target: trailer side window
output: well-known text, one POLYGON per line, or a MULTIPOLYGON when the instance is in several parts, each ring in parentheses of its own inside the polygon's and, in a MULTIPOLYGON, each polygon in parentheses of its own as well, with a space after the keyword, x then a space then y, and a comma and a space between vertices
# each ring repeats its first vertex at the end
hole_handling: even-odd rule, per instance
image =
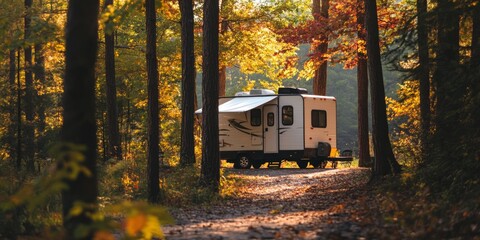
POLYGON ((251 123, 251 125, 254 126, 260 126, 261 124, 261 109, 252 109, 250 113, 251 115, 251 119, 250 117, 251 123))
POLYGON ((312 127, 317 128, 326 128, 327 126, 327 115, 326 111, 322 110, 312 110, 311 115, 311 121, 312 127))
POLYGON ((282 124, 285 125, 292 125, 293 123, 293 107, 291 106, 283 106, 282 109, 282 124))
POLYGON ((274 114, 275 113, 269 112, 267 115, 267 125, 269 126, 273 126, 275 125, 274 114))

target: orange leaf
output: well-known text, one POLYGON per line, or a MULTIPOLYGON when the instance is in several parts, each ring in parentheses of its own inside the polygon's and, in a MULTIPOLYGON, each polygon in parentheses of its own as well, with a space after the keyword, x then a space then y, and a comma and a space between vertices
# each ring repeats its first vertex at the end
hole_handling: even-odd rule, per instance
POLYGON ((105 231, 97 231, 95 234, 93 239, 96 240, 113 240, 115 239, 114 235, 109 232, 105 231))
POLYGON ((145 225, 147 221, 147 217, 143 214, 138 214, 131 216, 127 217, 125 224, 125 230, 127 234, 131 236, 135 236, 145 225))

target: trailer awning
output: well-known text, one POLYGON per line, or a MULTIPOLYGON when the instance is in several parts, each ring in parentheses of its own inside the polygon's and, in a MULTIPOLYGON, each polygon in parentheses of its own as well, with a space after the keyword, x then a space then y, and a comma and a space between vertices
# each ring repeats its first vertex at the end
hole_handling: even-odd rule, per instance
MULTIPOLYGON (((250 110, 267 103, 268 102, 272 100, 277 98, 277 96, 259 96, 257 97, 238 97, 219 105, 219 113, 245 112, 250 110)), ((200 114, 198 113, 202 113, 202 109, 198 109, 195 113, 200 114)))

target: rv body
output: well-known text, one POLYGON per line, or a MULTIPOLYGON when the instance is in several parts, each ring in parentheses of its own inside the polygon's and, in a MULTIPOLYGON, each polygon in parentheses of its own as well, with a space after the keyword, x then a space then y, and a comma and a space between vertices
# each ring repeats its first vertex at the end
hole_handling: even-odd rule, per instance
POLYGON ((300 168, 306 168, 309 163, 315 167, 323 165, 329 157, 331 152, 336 152, 336 101, 335 97, 304 94, 300 92, 285 89, 277 94, 263 91, 248 95, 243 94, 239 96, 219 98, 219 130, 220 158, 234 164, 234 168, 249 168, 253 165, 257 169, 264 163, 279 163, 284 160, 296 161, 300 168))

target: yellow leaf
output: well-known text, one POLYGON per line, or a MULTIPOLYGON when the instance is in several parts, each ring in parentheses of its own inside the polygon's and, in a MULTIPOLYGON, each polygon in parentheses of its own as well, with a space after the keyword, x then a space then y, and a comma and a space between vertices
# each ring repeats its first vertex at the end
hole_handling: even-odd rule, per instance
POLYGON ((70 216, 76 216, 80 215, 83 211, 83 207, 79 204, 75 204, 71 209, 70 212, 70 216))
POLYGON ((138 214, 131 216, 127 217, 125 224, 125 230, 127 234, 128 235, 132 236, 136 236, 139 231, 142 230, 147 222, 147 217, 143 214, 138 214))
POLYGON ((142 231, 144 239, 151 239, 154 237, 158 237, 163 238, 163 233, 161 229, 161 225, 159 219, 155 216, 148 215, 148 220, 146 225, 142 230, 142 231))

